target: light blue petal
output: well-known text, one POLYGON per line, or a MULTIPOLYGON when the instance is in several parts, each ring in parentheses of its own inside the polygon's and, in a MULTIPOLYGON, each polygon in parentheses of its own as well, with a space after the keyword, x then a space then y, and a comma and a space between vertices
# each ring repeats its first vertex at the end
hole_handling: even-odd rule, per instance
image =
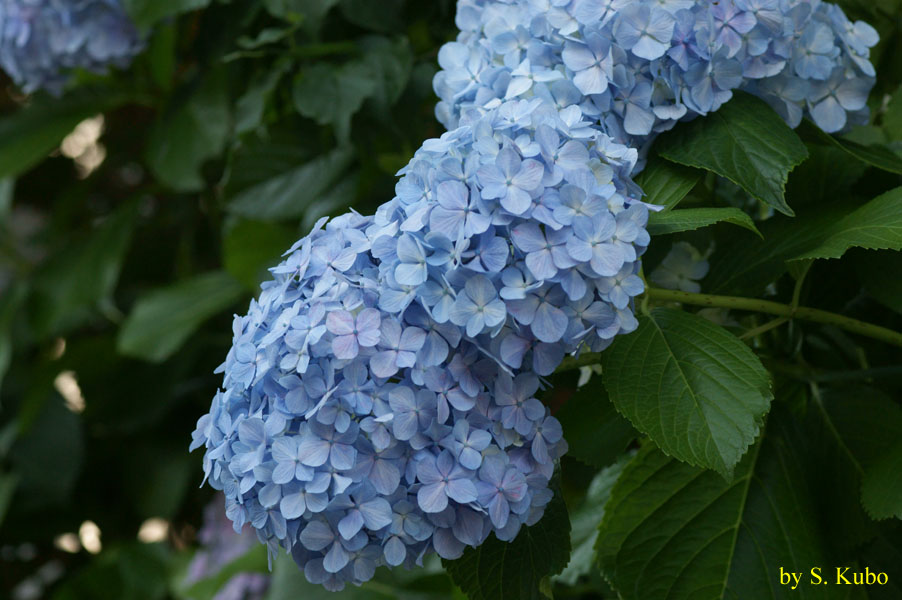
POLYGON ((354 509, 348 512, 348 514, 339 521, 338 526, 339 533, 344 539, 349 540, 353 538, 362 528, 364 525, 364 518, 359 510, 354 509))
POLYGON ((281 512, 286 519, 292 519, 300 517, 306 510, 306 496, 304 492, 297 492, 283 497, 279 506, 281 512))
POLYGON ((384 547, 384 556, 387 564, 391 566, 398 566, 402 564, 406 556, 406 548, 403 542, 396 535, 389 538, 384 547))
POLYGON ((349 560, 349 556, 340 543, 336 541, 332 545, 329 551, 323 559, 323 567, 327 572, 336 573, 346 566, 349 560))
POLYGON ((321 521, 318 520, 309 522, 301 533, 299 538, 303 546, 309 550, 316 551, 322 550, 329 546, 334 540, 334 535, 330 527, 321 521))
POLYGON ((423 511, 427 513, 436 513, 440 512, 446 508, 448 504, 448 498, 445 492, 445 483, 439 482, 422 486, 417 493, 417 500, 418 504, 423 511))
POLYGON ((390 525, 392 521, 392 511, 391 506, 384 498, 377 498, 361 505, 359 510, 362 515, 367 528, 374 532, 390 525))

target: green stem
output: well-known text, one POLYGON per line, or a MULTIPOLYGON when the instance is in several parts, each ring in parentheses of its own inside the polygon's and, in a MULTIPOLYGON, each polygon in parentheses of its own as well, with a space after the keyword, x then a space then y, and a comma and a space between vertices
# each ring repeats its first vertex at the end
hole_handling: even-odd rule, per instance
MULTIPOLYGON (((646 315, 650 314, 648 303, 649 303, 649 297, 645 294, 640 305, 640 309, 642 314, 646 315)), ((644 274, 643 266, 641 264, 638 272, 639 276, 643 283, 644 288, 649 288, 648 283, 644 274)))
POLYGON ((787 317, 778 317, 762 325, 749 330, 738 337, 743 340, 756 337, 764 333, 781 325, 790 319, 787 317))
POLYGON ((840 371, 830 370, 823 370, 796 365, 788 364, 762 357, 762 363, 770 370, 800 381, 819 383, 829 383, 855 381, 870 381, 884 379, 902 380, 902 366, 894 366, 876 367, 860 370, 844 370, 840 371))
POLYGON ((648 288, 647 294, 651 300, 675 302, 698 306, 717 307, 770 314, 791 319, 796 318, 831 325, 897 346, 902 347, 902 333, 869 323, 834 313, 814 308, 793 306, 765 300, 750 298, 694 293, 656 288, 648 288))
MULTIPOLYGON (((760 299, 695 293, 648 287, 642 302, 643 306, 649 300, 653 301, 674 302, 698 306, 727 308, 775 315, 779 318, 746 333, 744 338, 759 334, 794 318, 832 325, 852 332, 897 346, 902 347, 902 333, 835 313, 813 308, 794 306, 760 299)), ((600 363, 600 353, 583 352, 579 357, 566 356, 556 371, 566 371, 600 363)))

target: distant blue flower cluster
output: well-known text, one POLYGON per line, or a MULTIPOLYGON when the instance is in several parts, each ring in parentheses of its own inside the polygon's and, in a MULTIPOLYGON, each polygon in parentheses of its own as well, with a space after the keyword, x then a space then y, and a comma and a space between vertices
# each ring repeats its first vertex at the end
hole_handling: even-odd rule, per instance
POLYGON ((141 47, 141 41, 134 25, 124 11, 118 0, 1 0, 0 5, 0 65, 23 90, 29 93, 41 88, 59 95, 68 78, 68 72, 73 69, 84 69, 94 72, 102 72, 110 65, 125 67, 141 47))
MULTIPOLYGON (((257 544, 256 536, 252 533, 250 527, 245 527, 238 535, 234 532, 233 525, 222 512, 222 496, 218 495, 204 509, 204 523, 197 535, 201 547, 196 553, 187 567, 183 585, 190 586, 202 580, 209 579, 221 573, 225 567, 244 554, 257 544)), ((233 574, 216 593, 212 600, 259 600, 263 598, 270 584, 270 575, 247 571, 233 574)))
POLYGON ((616 141, 643 150, 656 134, 672 127, 676 122, 714 111, 732 97, 732 90, 741 89, 756 94, 772 105, 793 128, 807 113, 824 132, 840 131, 849 123, 864 123, 867 116, 866 100, 876 74, 869 60, 869 49, 878 42, 877 32, 865 22, 850 22, 840 7, 815 0, 722 0, 718 2, 685 0, 459 0, 456 20, 461 32, 457 41, 446 44, 439 53, 441 69, 433 83, 440 100, 435 113, 448 128, 455 128, 465 114, 490 110, 505 100, 540 97, 572 113, 571 119, 587 118, 616 141))
POLYGON ((705 256, 689 243, 685 241, 680 241, 673 244, 671 249, 661 262, 648 276, 649 280, 663 288, 695 293, 701 292, 701 287, 699 281, 705 277, 709 270, 709 264, 705 256))
POLYGON ((504 541, 540 518, 553 493, 548 487, 556 459, 566 450, 560 424, 535 397, 543 376, 551 374, 567 352, 604 348, 616 335, 636 328, 630 300, 643 291, 637 263, 649 240, 645 227, 649 210, 628 178, 638 154, 582 123, 563 120, 558 110, 540 99, 506 102, 471 123, 425 143, 402 173, 394 198, 369 218, 352 212, 318 226, 289 250, 247 315, 234 320, 234 344, 223 366, 225 390, 216 394, 209 414, 199 420, 192 448, 205 447, 204 469, 212 487, 225 491, 228 514, 237 529, 249 521, 272 552, 287 548, 311 581, 333 589, 370 579, 377 565, 418 565, 426 552, 457 559, 466 546, 479 546, 491 532, 504 541))

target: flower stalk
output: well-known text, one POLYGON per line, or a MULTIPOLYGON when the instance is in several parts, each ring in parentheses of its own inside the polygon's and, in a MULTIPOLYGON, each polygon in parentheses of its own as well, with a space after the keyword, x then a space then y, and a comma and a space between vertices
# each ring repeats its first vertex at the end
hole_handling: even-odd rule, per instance
POLYGON ((799 319, 831 325, 902 348, 902 333, 890 329, 824 310, 801 306, 794 306, 766 300, 751 298, 694 293, 656 288, 648 288, 646 293, 651 301, 666 302, 675 302, 697 306, 714 307, 765 313, 789 319, 799 319))
MULTIPOLYGON (((771 314, 779 317, 763 326, 768 329, 792 319, 799 319, 836 326, 850 332, 881 341, 902 348, 902 333, 880 326, 828 311, 759 299, 688 292, 649 287, 641 300, 643 306, 648 302, 673 302, 697 306, 723 308, 771 314)), ((567 356, 556 371, 562 372, 600 363, 600 353, 583 353, 577 357, 567 356)))

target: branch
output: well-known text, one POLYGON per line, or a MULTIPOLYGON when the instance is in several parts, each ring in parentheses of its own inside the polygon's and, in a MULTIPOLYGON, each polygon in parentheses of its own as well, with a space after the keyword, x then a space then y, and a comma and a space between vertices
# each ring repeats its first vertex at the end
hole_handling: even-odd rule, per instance
POLYGON ((902 333, 835 313, 808 307, 800 307, 759 299, 694 293, 656 288, 648 288, 647 294, 651 300, 676 302, 699 306, 716 307, 765 313, 789 319, 799 319, 833 325, 851 332, 875 339, 897 346, 902 347, 902 333))
MULTIPOLYGON (((800 307, 764 300, 751 298, 695 293, 648 287, 645 294, 645 300, 675 302, 698 306, 715 307, 772 314, 787 320, 792 319, 799 319, 831 325, 902 348, 902 333, 883 327, 827 311, 806 307, 800 307)), ((562 371, 573 370, 581 367, 600 363, 600 353, 587 352, 576 357, 566 356, 557 370, 562 371)))

